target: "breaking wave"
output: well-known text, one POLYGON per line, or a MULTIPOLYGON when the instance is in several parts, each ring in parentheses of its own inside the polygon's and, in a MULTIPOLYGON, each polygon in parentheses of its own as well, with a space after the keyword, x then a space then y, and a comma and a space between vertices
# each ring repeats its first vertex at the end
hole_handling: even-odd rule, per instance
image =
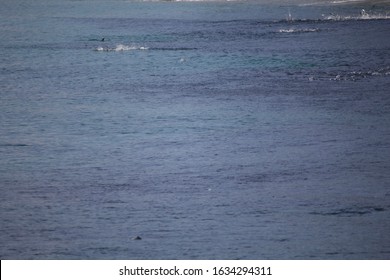
POLYGON ((337 81, 348 81, 346 80, 354 81, 370 77, 376 76, 381 77, 390 75, 390 67, 385 67, 375 70, 359 71, 355 71, 349 72, 345 74, 338 74, 330 79, 330 80, 337 81))
POLYGON ((313 19, 305 19, 295 18, 291 13, 287 14, 285 19, 280 20, 275 22, 299 23, 300 22, 311 23, 327 21, 339 21, 362 20, 386 20, 390 19, 390 12, 386 11, 387 12, 381 12, 367 11, 364 9, 359 10, 357 9, 356 13, 351 15, 346 15, 334 13, 324 14, 323 13, 321 18, 313 19))
POLYGON ((323 16, 325 20, 343 21, 352 20, 381 20, 390 19, 390 16, 387 12, 386 14, 380 13, 368 12, 363 9, 362 9, 358 15, 344 15, 332 14, 325 16, 324 14, 323 16))
POLYGON ((139 50, 143 51, 147 50, 166 51, 182 51, 197 50, 197 48, 191 47, 151 47, 153 48, 143 46, 119 44, 114 47, 102 47, 100 46, 94 49, 95 51, 102 52, 113 52, 134 51, 139 50))
POLYGON ((119 44, 114 47, 98 47, 94 50, 97 51, 116 52, 128 51, 139 50, 148 50, 149 48, 144 46, 130 45, 119 44))
MULTIPOLYGON (((321 1, 311 2, 298 4, 298 6, 326 6, 331 5, 336 6, 347 5, 356 4, 360 4, 368 1, 366 0, 340 0, 328 1, 325 0, 321 1)), ((383 2, 385 2, 384 0, 383 2)))
POLYGON ((288 29, 279 29, 278 33, 299 33, 314 32, 318 32, 321 30, 317 28, 310 28, 300 29, 290 28, 288 29))
POLYGON ((372 70, 351 71, 347 72, 318 73, 318 75, 312 73, 307 75, 310 82, 311 81, 318 80, 341 81, 356 81, 364 79, 372 78, 377 77, 385 77, 390 76, 390 66, 372 70))

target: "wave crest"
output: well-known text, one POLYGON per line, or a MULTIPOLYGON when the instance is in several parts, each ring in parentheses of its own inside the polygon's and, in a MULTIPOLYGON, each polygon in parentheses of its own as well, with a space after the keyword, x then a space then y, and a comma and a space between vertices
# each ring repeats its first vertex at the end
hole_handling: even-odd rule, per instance
POLYGON ((114 47, 102 47, 100 46, 95 49, 95 51, 104 51, 111 52, 109 51, 118 52, 126 51, 141 50, 148 50, 149 48, 144 46, 130 45, 119 44, 114 47))
POLYGON ((307 77, 309 81, 321 80, 340 81, 355 81, 377 77, 386 77, 390 76, 390 66, 374 69, 369 69, 354 71, 344 71, 329 72, 325 73, 321 72, 317 73, 318 74, 312 73, 308 74, 307 77))
POLYGON ((389 76, 390 74, 390 66, 389 66, 387 67, 386 67, 374 70, 358 71, 354 71, 344 74, 338 74, 334 77, 330 78, 330 80, 337 81, 354 81, 370 77, 374 77, 375 76, 380 77, 389 76))
POLYGON ((291 28, 289 29, 279 29, 278 33, 299 33, 314 32, 318 32, 321 30, 317 28, 313 28, 297 29, 291 28))
POLYGON ((346 16, 335 14, 331 14, 327 16, 323 15, 324 19, 327 20, 343 21, 352 20, 379 20, 390 19, 390 15, 388 13, 384 14, 380 13, 367 12, 363 9, 362 8, 359 15, 350 16, 346 16))

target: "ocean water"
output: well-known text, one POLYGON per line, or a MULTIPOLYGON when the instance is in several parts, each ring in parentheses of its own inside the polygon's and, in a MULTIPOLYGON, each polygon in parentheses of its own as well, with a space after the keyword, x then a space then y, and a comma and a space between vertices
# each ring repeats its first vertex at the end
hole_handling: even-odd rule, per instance
POLYGON ((385 1, 305 1, 282 2, 242 1, 223 2, 93 1, 5 0, 0 4, 0 259, 390 259, 390 5, 385 1))

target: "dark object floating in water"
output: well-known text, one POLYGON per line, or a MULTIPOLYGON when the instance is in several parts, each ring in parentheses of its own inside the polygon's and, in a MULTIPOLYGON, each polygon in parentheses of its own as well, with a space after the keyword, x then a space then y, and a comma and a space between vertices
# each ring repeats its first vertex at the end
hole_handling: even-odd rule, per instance
POLYGON ((133 240, 141 240, 143 239, 139 236, 136 236, 131 239, 133 240))

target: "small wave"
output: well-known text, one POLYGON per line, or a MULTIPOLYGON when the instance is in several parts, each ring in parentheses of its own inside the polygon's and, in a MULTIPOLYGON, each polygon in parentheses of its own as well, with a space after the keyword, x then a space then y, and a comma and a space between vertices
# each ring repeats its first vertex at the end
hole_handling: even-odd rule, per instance
POLYGON ((338 74, 330 79, 330 80, 335 81, 354 81, 370 77, 378 77, 389 76, 390 74, 390 66, 382 68, 380 68, 375 70, 359 71, 355 71, 349 72, 345 74, 338 74))
POLYGON ((314 32, 318 32, 321 30, 317 28, 316 28, 296 29, 292 28, 289 29, 279 29, 278 33, 299 33, 314 32))
POLYGON ((333 1, 319 1, 306 3, 298 4, 298 6, 321 6, 336 5, 334 6, 341 5, 357 4, 362 3, 368 1, 366 0, 335 0, 333 1))
POLYGON ((336 1, 332 1, 331 4, 337 4, 335 5, 342 4, 347 4, 359 2, 365 2, 361 0, 338 0, 336 1))
POLYGON ((359 80, 372 78, 379 77, 385 77, 390 76, 390 66, 385 67, 372 70, 365 70, 345 72, 338 72, 318 73, 318 76, 314 73, 307 74, 307 77, 309 81, 319 80, 342 81, 357 81, 359 80))
POLYGON ((355 207, 352 207, 337 209, 329 211, 315 211, 310 213, 314 215, 329 216, 339 216, 343 217, 360 216, 368 214, 372 214, 376 212, 381 212, 386 211, 386 209, 382 207, 378 206, 359 206, 355 207))
POLYGON ((191 47, 155 47, 151 48, 142 46, 117 44, 115 47, 102 47, 100 46, 94 49, 95 51, 104 52, 120 52, 125 51, 144 50, 165 51, 184 51, 197 50, 197 48, 191 47))
POLYGON ((197 50, 197 48, 191 47, 155 47, 157 48, 152 48, 152 50, 165 51, 186 51, 197 50))
POLYGON ((383 20, 390 19, 390 15, 386 13, 386 14, 367 12, 363 9, 362 8, 359 15, 355 15, 349 16, 350 15, 344 16, 346 15, 331 14, 327 16, 323 15, 325 21, 326 20, 339 21, 358 20, 383 20))
POLYGON ((117 52, 125 51, 142 50, 147 50, 150 48, 142 46, 130 45, 119 44, 114 47, 99 47, 94 50, 97 51, 103 51, 112 52, 110 51, 117 52))
MULTIPOLYGON (((312 23, 327 21, 338 21, 361 20, 386 20, 390 19, 390 12, 381 12, 367 11, 364 9, 359 10, 355 14, 349 15, 345 15, 332 13, 326 14, 322 14, 322 18, 314 19, 304 19, 294 18, 289 11, 285 19, 277 20, 272 23, 298 23, 307 22, 305 23, 314 22, 312 23)), ((306 6, 312 4, 303 4, 299 6, 306 6)))

